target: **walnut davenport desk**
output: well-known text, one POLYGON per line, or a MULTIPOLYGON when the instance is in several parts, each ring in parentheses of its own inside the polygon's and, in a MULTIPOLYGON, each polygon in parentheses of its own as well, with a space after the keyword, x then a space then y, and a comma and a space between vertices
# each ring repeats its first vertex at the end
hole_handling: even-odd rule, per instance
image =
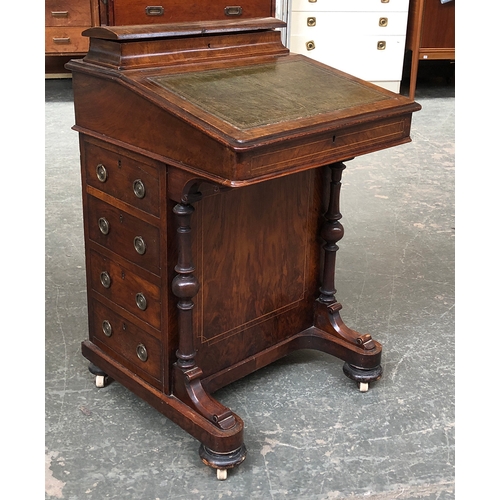
POLYGON ((214 391, 298 349, 319 349, 345 361, 344 372, 364 390, 381 376, 381 345, 368 334, 361 334, 345 325, 340 316, 341 305, 335 298, 335 266, 337 243, 343 237, 339 199, 344 160, 408 142, 412 113, 421 108, 416 102, 289 51, 282 45, 279 28, 286 24, 274 18, 138 26, 93 27, 83 33, 90 38, 90 50, 84 59, 70 61, 67 66, 72 71, 76 124, 80 139, 89 320, 89 337, 81 346, 99 387, 109 379, 117 380, 201 442, 200 456, 204 463, 217 470, 219 480, 246 458, 242 418, 211 396, 214 391))

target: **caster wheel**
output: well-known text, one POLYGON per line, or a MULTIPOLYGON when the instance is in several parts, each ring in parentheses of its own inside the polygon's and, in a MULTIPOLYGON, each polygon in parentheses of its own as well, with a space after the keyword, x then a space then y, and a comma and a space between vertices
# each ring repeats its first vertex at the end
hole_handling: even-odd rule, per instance
POLYGON ((222 481, 227 479, 227 469, 217 469, 217 479, 222 481))
POLYGON ((360 392, 368 392, 369 388, 369 383, 361 382, 358 384, 360 392))
POLYGON ((96 387, 101 388, 105 387, 106 377, 103 375, 97 375, 96 378, 96 387))

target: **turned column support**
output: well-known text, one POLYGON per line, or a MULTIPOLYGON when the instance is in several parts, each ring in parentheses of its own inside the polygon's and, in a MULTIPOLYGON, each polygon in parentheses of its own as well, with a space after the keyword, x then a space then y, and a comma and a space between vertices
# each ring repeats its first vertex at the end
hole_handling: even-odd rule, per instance
POLYGON ((223 430, 229 430, 236 425, 235 415, 227 408, 222 405, 206 393, 201 383, 203 373, 196 363, 196 353, 194 341, 193 314, 194 304, 193 299, 199 291, 200 285, 194 273, 195 269, 192 258, 191 245, 191 230, 190 223, 194 208, 191 203, 201 199, 201 194, 195 193, 183 196, 183 202, 176 204, 173 210, 177 227, 178 259, 175 269, 176 275, 172 283, 172 290, 175 296, 179 299, 177 304, 178 314, 179 348, 176 352, 177 362, 175 366, 174 389, 174 395, 194 409, 214 425, 223 430))
POLYGON ((340 221, 342 217, 340 210, 340 202, 341 180, 343 171, 346 167, 341 161, 329 165, 331 174, 329 200, 328 207, 324 215, 325 220, 322 226, 320 235, 325 242, 323 246, 324 252, 324 262, 322 280, 316 305, 315 318, 315 326, 331 334, 333 338, 338 338, 348 342, 351 347, 349 357, 349 373, 344 369, 345 373, 352 378, 359 379, 358 373, 352 374, 353 370, 361 371, 365 379, 375 380, 380 378, 382 372, 380 366, 370 366, 369 372, 364 364, 370 363, 370 358, 380 359, 381 347, 379 343, 373 340, 369 334, 361 334, 345 325, 340 316, 341 305, 336 298, 335 278, 336 256, 339 248, 337 244, 344 234, 344 229, 340 221))

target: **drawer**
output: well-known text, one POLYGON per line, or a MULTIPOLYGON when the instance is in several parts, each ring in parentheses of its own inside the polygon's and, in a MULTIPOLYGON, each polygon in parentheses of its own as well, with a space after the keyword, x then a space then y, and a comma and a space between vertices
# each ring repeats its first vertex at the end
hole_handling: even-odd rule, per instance
POLYGON ((143 331, 135 325, 107 307, 95 299, 91 299, 91 309, 93 313, 90 320, 90 337, 93 342, 97 339, 101 343, 113 350, 138 368, 144 371, 159 381, 161 377, 161 342, 156 338, 143 331))
POLYGON ((160 272, 160 253, 159 246, 160 236, 158 227, 152 225, 92 196, 88 196, 87 215, 89 238, 134 263, 159 276, 160 272))
POLYGON ((91 9, 90 0, 45 0, 45 26, 65 26, 82 27, 91 26, 92 22, 91 17, 91 9))
POLYGON ((317 0, 313 1, 309 0, 291 0, 291 8, 292 12, 297 11, 329 11, 333 12, 342 11, 365 12, 372 11, 380 12, 399 11, 408 11, 409 0, 390 0, 386 1, 382 0, 317 0))
POLYGON ((340 37, 335 34, 319 37, 291 36, 290 43, 290 52, 299 53, 367 81, 401 80, 405 46, 405 36, 393 36, 383 37, 371 36, 350 38, 340 37), (333 50, 337 47, 342 50, 333 50))
POLYGON ((85 27, 47 27, 45 30, 45 54, 78 53, 87 53, 89 46, 89 41, 88 37, 83 37, 81 34, 85 27))
POLYGON ((123 151, 117 152, 86 142, 84 148, 85 154, 86 180, 87 184, 133 206, 158 217, 160 213, 159 200, 160 193, 159 182, 159 174, 157 166, 141 161, 136 157, 123 151))
MULTIPOLYGON (((400 35, 405 36, 407 25, 407 13, 403 12, 393 12, 382 14, 375 12, 364 12, 360 13, 352 12, 297 12, 292 15, 291 22, 291 33, 294 35, 303 35, 311 37, 327 34, 334 31, 337 36, 342 34, 349 37, 373 35, 380 36, 389 36, 400 35)), ((343 50, 349 50, 343 43, 343 50)))
POLYGON ((155 328, 160 330, 161 320, 161 296, 159 287, 121 266, 116 262, 92 250, 90 250, 90 273, 91 288, 119 306, 125 309, 136 317, 155 328))
POLYGON ((210 20, 222 20, 261 17, 270 17, 274 15, 272 4, 269 0, 243 0, 233 3, 227 1, 215 0, 202 2, 193 0, 159 0, 151 1, 123 0, 114 0, 114 25, 121 25, 161 23, 188 22, 194 19, 201 21, 210 20))

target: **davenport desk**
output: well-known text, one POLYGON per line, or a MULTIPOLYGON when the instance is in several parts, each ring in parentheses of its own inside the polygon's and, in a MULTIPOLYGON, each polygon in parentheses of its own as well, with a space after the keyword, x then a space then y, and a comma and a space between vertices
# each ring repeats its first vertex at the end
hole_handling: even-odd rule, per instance
POLYGON ((201 442, 200 455, 204 463, 216 469, 219 480, 246 458, 242 418, 211 396, 214 391, 298 349, 318 349, 344 360, 344 373, 366 391, 369 383, 381 378, 381 345, 368 334, 361 334, 345 325, 340 316, 341 305, 335 298, 335 264, 337 244, 343 235, 339 199, 344 160, 408 142, 412 113, 421 108, 412 100, 385 90, 300 55, 292 54, 282 45, 279 28, 285 23, 272 18, 140 26, 94 27, 83 33, 91 39, 87 57, 67 63, 73 74, 76 126, 80 138, 89 322, 89 337, 81 346, 99 387, 109 379, 117 380, 201 442))

